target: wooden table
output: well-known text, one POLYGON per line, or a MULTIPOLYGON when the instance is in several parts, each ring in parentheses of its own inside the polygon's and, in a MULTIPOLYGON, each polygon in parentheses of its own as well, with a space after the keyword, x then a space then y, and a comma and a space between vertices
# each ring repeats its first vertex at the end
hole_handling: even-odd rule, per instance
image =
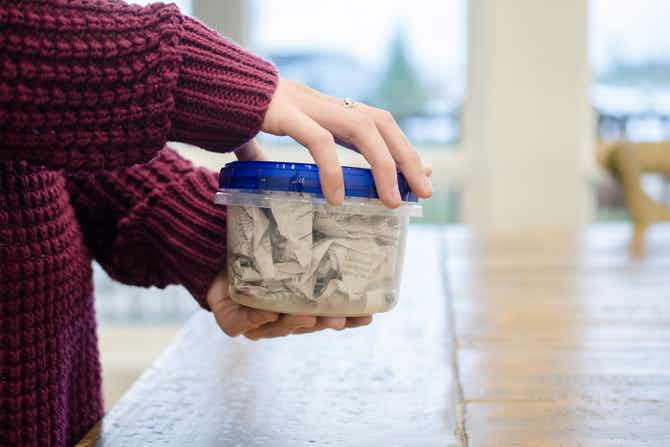
POLYGON ((558 234, 514 235, 492 239, 475 238, 460 227, 437 228, 413 227, 409 238, 401 300, 395 311, 379 316, 371 327, 339 333, 330 332, 255 343, 222 336, 207 313, 197 313, 167 350, 80 444, 86 446, 192 445, 289 446, 316 445, 349 446, 670 446, 670 231, 664 226, 650 233, 648 257, 640 262, 629 261, 626 251, 627 236, 625 226, 597 226, 582 236, 558 234))

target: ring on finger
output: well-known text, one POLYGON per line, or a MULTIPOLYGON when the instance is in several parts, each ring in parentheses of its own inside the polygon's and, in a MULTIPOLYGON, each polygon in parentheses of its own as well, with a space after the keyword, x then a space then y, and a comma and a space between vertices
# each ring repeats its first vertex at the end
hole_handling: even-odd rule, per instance
POLYGON ((343 100, 343 104, 346 109, 352 109, 356 106, 356 102, 353 99, 349 98, 344 98, 343 100))

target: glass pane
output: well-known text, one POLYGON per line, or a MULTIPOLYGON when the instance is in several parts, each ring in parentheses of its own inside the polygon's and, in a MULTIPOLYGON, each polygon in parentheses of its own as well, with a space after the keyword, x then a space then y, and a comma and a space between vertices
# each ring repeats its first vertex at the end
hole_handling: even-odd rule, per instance
MULTIPOLYGON (((462 0, 419 0, 411 2, 382 0, 323 2, 304 0, 254 0, 251 12, 251 47, 274 62, 284 77, 307 84, 316 89, 341 98, 348 97, 391 111, 402 128, 427 161, 434 166, 450 162, 449 154, 460 147, 460 117, 465 88, 466 36, 466 2, 462 0)), ((457 218, 457 194, 442 179, 434 178, 435 198, 424 203, 427 217, 419 221, 429 223, 453 221, 457 218)), ((264 137, 262 141, 273 158, 294 161, 310 161, 309 156, 289 140, 264 137)), ((344 164, 367 165, 360 156, 343 151, 340 158, 344 164)))

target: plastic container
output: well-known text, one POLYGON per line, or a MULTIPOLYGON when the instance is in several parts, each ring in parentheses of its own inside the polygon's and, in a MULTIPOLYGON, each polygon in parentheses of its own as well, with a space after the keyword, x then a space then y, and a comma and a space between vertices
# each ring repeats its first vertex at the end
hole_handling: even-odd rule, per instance
POLYGON ((397 209, 386 208, 378 198, 370 169, 343 167, 345 187, 345 200, 342 206, 330 206, 325 200, 320 186, 317 166, 312 164, 271 162, 231 162, 220 171, 219 189, 214 202, 227 206, 227 264, 231 298, 246 306, 283 313, 328 316, 358 316, 387 311, 397 304, 409 216, 422 216, 422 209, 403 176, 398 177, 403 204, 397 209))

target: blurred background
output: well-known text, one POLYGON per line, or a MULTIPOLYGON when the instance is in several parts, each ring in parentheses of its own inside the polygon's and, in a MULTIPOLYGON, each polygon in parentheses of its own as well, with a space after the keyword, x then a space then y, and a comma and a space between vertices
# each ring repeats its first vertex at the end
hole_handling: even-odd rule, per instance
MULTIPOLYGON (((513 10, 514 1, 501 3, 472 0, 347 0, 331 1, 289 0, 184 0, 177 2, 183 12, 190 14, 274 62, 283 76, 339 97, 348 97, 390 110, 433 170, 434 198, 424 202, 425 216, 414 225, 466 224, 479 231, 578 229, 596 222, 626 221, 630 219, 623 188, 598 155, 610 143, 670 140, 670 27, 666 25, 670 4, 667 0, 586 0, 569 2, 571 6, 556 9, 541 1, 520 14, 513 10), (516 31, 530 25, 534 38, 530 42, 516 31), (534 14, 542 26, 532 27, 534 14), (556 15, 556 27, 546 18, 556 15)), ((133 288, 112 283, 100 268, 96 268, 97 301, 108 407, 154 358, 197 306, 183 289, 175 287, 162 291, 133 288)), ((289 139, 260 135, 261 142, 273 159, 308 161, 308 154, 289 139)), ((651 169, 639 178, 641 190, 660 203, 667 203, 670 192, 666 176, 651 169)), ((180 151, 198 163, 217 169, 233 157, 207 154, 198 149, 177 145, 180 151)), ((342 150, 341 158, 345 164, 366 165, 359 155, 342 150)))

